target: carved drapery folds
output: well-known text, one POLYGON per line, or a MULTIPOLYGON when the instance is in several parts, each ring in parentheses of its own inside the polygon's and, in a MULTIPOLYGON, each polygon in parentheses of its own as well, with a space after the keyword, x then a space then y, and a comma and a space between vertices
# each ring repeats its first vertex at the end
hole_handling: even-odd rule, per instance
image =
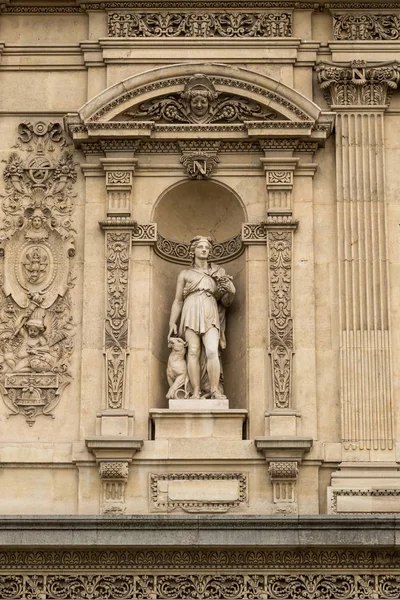
POLYGON ((15 151, 9 158, 3 173, 5 192, 2 196, 2 228, 0 232, 3 257, 0 306, 0 388, 5 403, 13 415, 23 414, 31 426, 39 414, 51 415, 59 402, 64 388, 71 382, 70 364, 73 347, 73 324, 70 291, 74 284, 70 269, 70 259, 74 254, 74 239, 71 219, 74 207, 76 172, 71 153, 66 149, 66 141, 60 124, 39 122, 34 124, 26 122, 18 127, 19 136, 15 151))
POLYGON ((161 12, 157 13, 145 12, 114 12, 108 14, 108 37, 137 38, 159 38, 196 37, 205 38, 209 37, 240 38, 290 37, 292 33, 292 17, 291 12, 283 12, 271 11, 262 13, 245 12, 191 12, 161 12))
POLYGON ((398 40, 400 37, 400 12, 396 13, 385 13, 381 14, 371 13, 352 12, 341 14, 334 14, 334 40, 398 40))
POLYGON ((400 79, 400 71, 397 63, 371 66, 358 61, 345 66, 320 65, 317 69, 319 81, 324 88, 330 101, 338 112, 336 124, 337 199, 339 275, 339 305, 340 313, 342 438, 346 448, 384 450, 393 448, 393 415, 390 367, 391 357, 389 319, 385 192, 384 185, 384 113, 391 91, 396 88, 400 79))

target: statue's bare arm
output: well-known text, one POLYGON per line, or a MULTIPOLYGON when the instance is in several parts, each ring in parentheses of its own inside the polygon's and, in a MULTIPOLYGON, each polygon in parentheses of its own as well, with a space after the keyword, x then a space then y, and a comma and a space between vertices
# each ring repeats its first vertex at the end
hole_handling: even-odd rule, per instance
POLYGON ((177 281, 176 292, 174 301, 172 305, 170 318, 169 325, 169 329, 168 338, 176 336, 178 331, 177 324, 179 318, 182 310, 183 302, 183 293, 185 281, 185 271, 181 271, 178 277, 177 281))

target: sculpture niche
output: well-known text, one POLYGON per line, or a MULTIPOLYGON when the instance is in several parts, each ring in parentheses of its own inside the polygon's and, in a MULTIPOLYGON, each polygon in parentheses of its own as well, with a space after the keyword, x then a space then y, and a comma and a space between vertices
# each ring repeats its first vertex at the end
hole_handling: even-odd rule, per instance
POLYGON ((220 353, 226 347, 225 326, 225 310, 232 304, 235 294, 235 288, 230 277, 222 267, 208 261, 212 247, 212 238, 197 236, 190 241, 190 255, 192 259, 192 266, 181 271, 177 279, 176 294, 172 307, 169 325, 168 344, 172 350, 168 361, 167 376, 170 387, 167 395, 167 399, 202 399, 227 400, 224 392, 220 353))

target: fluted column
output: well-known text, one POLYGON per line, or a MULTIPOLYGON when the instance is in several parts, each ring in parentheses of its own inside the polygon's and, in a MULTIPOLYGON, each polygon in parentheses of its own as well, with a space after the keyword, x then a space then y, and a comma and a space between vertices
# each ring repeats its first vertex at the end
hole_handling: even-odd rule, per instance
POLYGON ((397 87, 400 75, 397 64, 370 67, 362 61, 356 61, 347 66, 324 64, 317 67, 319 81, 333 110, 337 113, 336 128, 336 161, 340 329, 342 440, 346 449, 359 450, 390 450, 393 446, 393 414, 391 380, 391 362, 386 225, 384 156, 384 115, 391 91, 397 87))

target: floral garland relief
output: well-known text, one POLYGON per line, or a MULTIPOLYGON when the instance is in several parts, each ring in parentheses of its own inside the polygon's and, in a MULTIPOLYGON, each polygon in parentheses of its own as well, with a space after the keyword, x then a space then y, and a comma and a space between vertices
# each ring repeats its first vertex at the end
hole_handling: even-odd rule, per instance
POLYGON ((39 122, 35 124, 26 122, 19 125, 16 149, 7 160, 3 175, 5 194, 1 195, 2 216, 0 233, 1 251, 0 320, 0 391, 6 405, 13 415, 22 414, 31 426, 39 414, 51 415, 61 398, 62 392, 71 381, 70 364, 73 347, 73 327, 70 290, 73 286, 69 260, 74 254, 74 243, 71 219, 74 207, 76 170, 60 124, 39 122))

